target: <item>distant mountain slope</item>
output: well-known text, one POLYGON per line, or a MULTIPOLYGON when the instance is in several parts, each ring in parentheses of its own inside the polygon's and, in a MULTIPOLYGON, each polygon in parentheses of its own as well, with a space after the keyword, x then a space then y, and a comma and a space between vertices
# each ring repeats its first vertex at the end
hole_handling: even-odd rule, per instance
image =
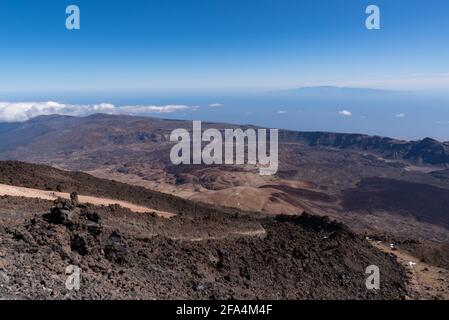
POLYGON ((449 181, 449 169, 444 170, 434 171, 430 173, 432 176, 438 179, 449 181))
POLYGON ((420 164, 441 165, 449 165, 449 143, 439 141, 429 138, 417 141, 403 141, 390 138, 357 134, 328 133, 324 132, 310 132, 280 131, 280 141, 303 142, 310 146, 317 147, 329 147, 343 149, 348 149, 378 153, 389 158, 399 160, 408 160, 414 163, 420 164))
MULTIPOLYGON (((63 116, 42 116, 20 124, 0 125, 0 144, 0 159, 36 160, 45 158, 49 159, 66 154, 107 149, 108 147, 127 146, 135 144, 161 148, 163 143, 167 143, 170 132, 174 129, 181 128, 191 129, 191 122, 127 116, 115 116, 99 114, 83 118, 63 116)), ((441 142, 428 138, 418 141, 404 141, 383 137, 353 134, 318 132, 304 132, 280 130, 280 142, 291 142, 302 143, 312 147, 327 147, 356 150, 377 153, 385 157, 398 160, 406 160, 416 164, 443 165, 449 165, 449 143, 441 142)), ((219 129, 236 126, 232 125, 204 123, 204 127, 215 127, 219 129)))
MULTIPOLYGON (((38 172, 23 165, 8 171, 0 171, 1 178, 7 183, 19 183, 26 187, 79 192, 87 195, 85 185, 99 185, 94 189, 87 189, 92 195, 128 201, 160 210, 177 213, 178 207, 192 209, 201 201, 217 206, 229 207, 229 211, 242 210, 267 214, 298 214, 304 211, 333 217, 356 227, 369 228, 375 224, 370 220, 374 214, 387 214, 388 218, 379 219, 376 228, 381 230, 394 229, 400 222, 405 235, 418 235, 422 238, 449 241, 449 235, 445 202, 426 198, 427 209, 435 209, 433 213, 422 207, 412 211, 409 206, 408 187, 413 186, 414 194, 419 194, 421 190, 427 194, 446 195, 445 190, 449 190, 449 181, 444 170, 449 165, 448 144, 427 138, 420 141, 404 141, 388 138, 364 135, 320 132, 303 132, 280 130, 279 169, 277 176, 267 177, 258 176, 256 166, 206 166, 198 165, 174 166, 170 160, 170 150, 173 145, 169 140, 171 131, 178 128, 192 129, 191 121, 167 120, 143 117, 102 115, 98 114, 82 118, 62 116, 42 116, 9 128, 0 135, 0 158, 50 165, 62 169, 85 172, 92 175, 76 174, 45 168, 38 172), (372 188, 382 187, 382 191, 376 194, 374 207, 365 202, 349 213, 341 204, 342 195, 364 185, 361 181, 372 177, 394 179, 402 183, 376 185, 372 188), (390 186, 399 186, 393 190, 399 194, 395 205, 384 206, 391 202, 389 196, 390 186), (434 187, 442 192, 433 193, 434 187), (112 182, 109 178, 126 184, 112 182), (406 216, 410 221, 403 223, 406 216)), ((221 123, 203 123, 203 129, 213 127, 221 130, 238 126, 221 123)))
POLYGON ((14 123, 1 123, 0 121, 0 134, 2 134, 15 129, 21 125, 21 124, 16 122, 14 123))

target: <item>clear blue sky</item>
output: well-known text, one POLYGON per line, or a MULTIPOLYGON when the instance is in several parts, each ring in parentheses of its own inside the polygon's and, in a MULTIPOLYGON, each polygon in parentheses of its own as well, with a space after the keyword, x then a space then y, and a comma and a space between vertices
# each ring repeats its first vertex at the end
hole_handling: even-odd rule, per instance
POLYGON ((374 0, 370 1, 354 0, 145 0, 110 1, 102 0, 41 0, 0 0, 0 91, 37 91, 149 89, 153 90, 270 89, 320 85, 333 85, 403 89, 448 90, 449 84, 449 0, 374 0), (365 7, 370 4, 377 4, 381 9, 382 29, 378 32, 365 30, 365 7), (65 7, 70 4, 77 4, 81 11, 81 31, 67 31, 65 27, 65 7))

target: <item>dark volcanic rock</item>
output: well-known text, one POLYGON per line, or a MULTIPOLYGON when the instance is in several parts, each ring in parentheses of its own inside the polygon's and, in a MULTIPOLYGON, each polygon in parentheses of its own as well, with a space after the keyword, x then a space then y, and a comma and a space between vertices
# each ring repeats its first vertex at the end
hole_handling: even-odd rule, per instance
POLYGON ((69 201, 58 200, 49 213, 9 224, 0 234, 3 240, 0 245, 5 276, 8 277, 8 289, 4 294, 28 298, 51 299, 71 298, 77 299, 319 299, 402 299, 405 295, 405 273, 392 257, 377 251, 362 237, 356 235, 343 225, 323 218, 306 214, 296 217, 260 218, 234 214, 179 216, 169 219, 164 219, 132 213, 124 209, 108 207, 95 209, 87 206, 75 206, 69 201), (365 286, 365 268, 373 263, 382 269, 382 288, 378 291, 367 290, 365 286), (76 265, 81 269, 82 285, 79 291, 70 291, 65 288, 66 268, 71 265, 76 265), (224 237, 223 232, 228 226, 253 228, 257 225, 265 231, 264 237, 228 232, 224 237), (197 236, 205 227, 208 239, 197 236))
POLYGON ((124 236, 120 232, 116 230, 117 231, 113 231, 106 241, 104 247, 105 257, 112 262, 115 262, 121 264, 127 262, 127 258, 129 253, 128 250, 128 245, 124 236))
POLYGON ((60 224, 71 227, 78 223, 81 210, 74 205, 73 203, 63 199, 58 199, 55 203, 54 207, 51 209, 50 213, 44 216, 48 222, 55 224, 60 224))
POLYGON ((403 181, 392 179, 374 177, 363 179, 359 182, 356 188, 349 189, 344 191, 342 205, 344 209, 348 211, 369 212, 374 210, 385 211, 392 211, 399 215, 412 216, 419 220, 449 228, 449 189, 441 188, 426 184, 403 181))
POLYGON ((73 192, 70 194, 70 198, 73 205, 75 206, 79 205, 79 201, 78 194, 77 192, 73 192))

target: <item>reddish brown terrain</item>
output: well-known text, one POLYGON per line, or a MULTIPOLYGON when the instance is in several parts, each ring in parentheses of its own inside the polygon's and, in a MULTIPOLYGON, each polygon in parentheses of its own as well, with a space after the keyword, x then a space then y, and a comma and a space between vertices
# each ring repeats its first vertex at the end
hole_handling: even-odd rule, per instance
MULTIPOLYGON (((164 195, 142 190, 132 199, 137 203, 151 203, 156 210, 169 207, 176 215, 169 218, 150 213, 136 213, 116 205, 98 207, 74 203, 61 199, 54 202, 37 198, 4 196, 0 198, 0 296, 7 298, 58 299, 66 298, 85 299, 295 299, 403 299, 407 295, 405 270, 392 257, 376 249, 362 236, 354 233, 342 224, 307 214, 299 216, 266 216, 223 209, 194 203, 173 197, 166 205, 164 195), (372 264, 378 265, 383 271, 383 285, 381 290, 368 290, 365 286, 365 267, 372 264), (84 274, 80 291, 68 291, 65 286, 65 268, 69 265, 78 265, 84 274)), ((26 186, 29 176, 20 178, 22 172, 27 172, 38 181, 50 182, 63 171, 14 162, 1 164, 2 177, 26 186), (18 174, 7 176, 4 172, 9 172, 13 165, 18 174), (29 171, 35 167, 34 174, 29 171)), ((93 178, 92 180, 105 186, 101 193, 121 197, 131 190, 141 188, 117 184, 93 178)), ((78 185, 88 177, 84 173, 66 173, 74 185, 78 185)), ((99 195, 88 184, 84 184, 86 194, 99 195)))
MULTIPOLYGON (((112 296, 118 298, 136 297, 157 298, 196 296, 200 298, 222 297, 253 298, 444 298, 449 290, 447 277, 449 233, 449 180, 446 175, 449 162, 449 144, 429 139, 411 142, 361 135, 280 131, 279 172, 273 176, 260 176, 256 166, 173 166, 169 158, 171 146, 168 135, 175 128, 190 128, 190 122, 137 117, 96 115, 84 118, 57 116, 39 117, 23 123, 11 124, 0 131, 0 159, 25 161, 31 164, 8 161, 0 164, 0 184, 64 193, 77 192, 81 195, 124 202, 158 211, 177 215, 169 219, 156 218, 154 214, 137 214, 118 207, 87 207, 69 209, 99 213, 102 222, 98 238, 85 234, 85 241, 90 253, 79 256, 76 250, 68 249, 76 234, 64 224, 56 224, 41 214, 50 212, 51 202, 33 199, 19 201, 17 197, 2 197, 2 217, 5 227, 2 240, 13 246, 15 242, 23 245, 25 265, 35 263, 32 253, 56 239, 59 246, 65 247, 69 258, 62 255, 60 267, 75 256, 75 261, 86 261, 84 265, 92 276, 92 283, 105 281, 102 268, 110 269, 112 261, 101 254, 115 226, 121 234, 112 238, 125 239, 133 268, 129 264, 121 269, 130 279, 138 293, 129 288, 112 296), (386 286, 391 292, 372 293, 360 288, 365 263, 375 260, 382 265, 387 275, 386 286), (421 276, 412 279, 404 263, 404 257, 412 257, 427 266, 416 270, 435 268, 442 273, 431 277, 434 288, 424 285, 409 285, 417 279, 429 279, 421 276), (173 276, 181 276, 193 283, 190 288, 183 279, 181 288, 162 273, 161 266, 173 276), (394 252, 382 252, 382 247, 374 247, 365 237, 387 244, 396 243, 394 252), (320 217, 327 216, 348 226, 334 229, 336 224, 308 216, 296 218, 304 212, 320 217), (228 253, 230 259, 224 275, 214 264, 221 260, 222 250, 228 253), (151 292, 134 283, 130 274, 135 274, 137 282, 148 281, 161 284, 151 292), (151 275, 141 264, 155 259, 168 262, 150 267, 158 271, 151 275), (330 277, 328 282, 306 273, 320 265, 320 277, 330 277), (52 230, 36 243, 35 225, 42 230, 52 230), (295 250, 306 250, 307 267, 301 262, 304 254, 296 255, 295 250), (92 268, 89 258, 99 262, 100 266, 92 268), (337 238, 328 246, 327 242, 335 233, 337 238), (161 248, 170 253, 165 257, 161 256, 161 248), (14 229, 25 234, 16 238, 14 229), (152 234, 151 240, 144 240, 147 233, 152 234), (276 290, 266 291, 269 286, 275 286, 276 290), (342 275, 336 278, 331 269, 342 275), (276 269, 280 263, 287 269, 276 269), (193 290, 196 284, 202 290, 193 290), (339 258, 332 261, 335 253, 339 258)), ((114 286, 108 282, 109 289, 94 288, 86 294, 90 297, 111 297, 110 292, 114 286)), ((203 128, 233 128, 232 125, 208 123, 203 128)), ((89 222, 81 217, 75 229, 84 230, 89 222)), ((38 297, 37 291, 22 291, 23 297, 38 297)), ((21 269, 16 263, 7 270, 21 269)), ((13 291, 20 289, 20 284, 15 284, 13 291)), ((53 287, 57 283, 46 279, 53 287)))
MULTIPOLYGON (((203 166, 199 165, 177 166, 172 165, 169 158, 171 143, 168 138, 172 130, 178 128, 191 129, 191 122, 124 116, 95 115, 84 118, 60 116, 40 116, 24 123, 10 124, 0 133, 0 158, 45 164, 62 169, 86 172, 100 178, 111 179, 200 202, 271 214, 297 214, 305 210, 317 214, 324 214, 351 223, 356 227, 364 227, 374 222, 381 230, 401 223, 401 233, 431 240, 448 241, 447 224, 449 214, 445 200, 449 189, 449 180, 444 177, 449 163, 449 145, 430 139, 410 142, 372 136, 329 133, 308 133, 280 130, 279 172, 274 176, 259 176, 256 166, 203 166), (380 226, 379 220, 392 221, 380 226), (404 225, 414 225, 409 231, 404 225)), ((211 123, 203 123, 203 130, 213 126, 219 129, 236 127, 231 125, 211 123)))

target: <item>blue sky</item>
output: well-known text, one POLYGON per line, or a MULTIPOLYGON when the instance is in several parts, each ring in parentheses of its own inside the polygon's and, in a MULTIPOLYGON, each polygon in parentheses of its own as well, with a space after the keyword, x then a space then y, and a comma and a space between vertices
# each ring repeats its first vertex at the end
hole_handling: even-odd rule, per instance
POLYGON ((414 90, 432 90, 443 91, 449 89, 449 2, 445 0, 396 0, 392 1, 332 0, 158 0, 96 1, 86 0, 70 1, 0 0, 0 92, 43 91, 49 92, 82 91, 151 90, 155 91, 212 90, 267 90, 320 85, 332 85, 414 90), (382 30, 369 32, 365 27, 365 9, 370 3, 380 6, 382 30), (81 12, 81 31, 67 31, 65 27, 65 7, 70 4, 79 5, 81 12))
POLYGON ((418 139, 428 136, 449 141, 449 4, 447 0, 129 0, 0 0, 0 121, 22 121, 37 115, 56 113, 74 115, 83 115, 96 112, 145 114, 170 118, 247 123, 290 129, 367 133, 409 139, 418 139), (302 96, 284 90, 300 87, 325 85, 400 90, 399 94, 360 95, 302 96), (71 4, 78 5, 81 11, 81 31, 68 31, 65 26, 66 7, 71 4), (365 25, 365 8, 372 3, 381 9, 381 30, 366 30, 365 25))

